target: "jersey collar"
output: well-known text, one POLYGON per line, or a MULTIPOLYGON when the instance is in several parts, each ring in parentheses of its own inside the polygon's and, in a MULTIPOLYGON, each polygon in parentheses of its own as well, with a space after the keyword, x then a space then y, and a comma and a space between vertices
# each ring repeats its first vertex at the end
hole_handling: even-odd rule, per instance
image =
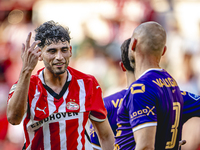
POLYGON ((154 71, 163 71, 165 69, 159 68, 152 68, 148 69, 140 75, 138 79, 145 75, 147 72, 154 71))

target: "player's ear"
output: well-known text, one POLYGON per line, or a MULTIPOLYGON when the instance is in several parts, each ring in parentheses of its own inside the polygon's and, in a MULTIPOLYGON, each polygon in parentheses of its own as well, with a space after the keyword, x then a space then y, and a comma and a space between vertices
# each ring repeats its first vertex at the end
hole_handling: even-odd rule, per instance
POLYGON ((123 72, 124 71, 125 73, 126 69, 123 64, 121 60, 119 63, 119 64, 123 72))
POLYGON ((167 49, 167 47, 165 46, 163 51, 162 56, 164 55, 167 49))
POLYGON ((72 55, 72 46, 70 44, 70 58, 72 55))
POLYGON ((135 51, 136 46, 137 42, 137 39, 133 38, 132 43, 131 41, 132 46, 131 44, 131 50, 135 51))

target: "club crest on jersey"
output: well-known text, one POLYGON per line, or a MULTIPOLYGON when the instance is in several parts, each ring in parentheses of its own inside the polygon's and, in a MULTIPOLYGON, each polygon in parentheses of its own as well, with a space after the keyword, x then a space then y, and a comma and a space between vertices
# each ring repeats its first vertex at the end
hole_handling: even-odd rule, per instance
POLYGON ((79 105, 74 102, 68 102, 66 105, 67 109, 72 110, 78 110, 79 109, 79 105))

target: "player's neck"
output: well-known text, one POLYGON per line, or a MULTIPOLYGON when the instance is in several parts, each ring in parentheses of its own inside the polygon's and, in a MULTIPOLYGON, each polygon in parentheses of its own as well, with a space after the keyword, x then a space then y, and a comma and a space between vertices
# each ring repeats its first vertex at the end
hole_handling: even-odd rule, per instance
MULTIPOLYGON (((48 69, 45 69, 44 72, 44 78, 45 84, 54 90, 54 89, 62 89, 62 88, 64 85, 67 79, 67 70, 65 73, 58 75, 56 75, 48 71, 48 69)), ((56 90, 58 91, 60 90, 56 90)))
POLYGON ((135 80, 135 76, 134 72, 128 71, 126 71, 127 83, 127 87, 129 87, 136 79, 135 80))
POLYGON ((135 72, 135 76, 136 80, 146 71, 149 69, 156 68, 160 68, 158 59, 157 61, 154 59, 144 59, 142 60, 136 60, 135 72))

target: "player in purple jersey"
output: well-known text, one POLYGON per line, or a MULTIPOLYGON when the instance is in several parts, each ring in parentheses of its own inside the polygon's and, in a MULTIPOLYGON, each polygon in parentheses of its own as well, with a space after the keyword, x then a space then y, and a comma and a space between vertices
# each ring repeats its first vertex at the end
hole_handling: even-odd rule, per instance
POLYGON ((139 150, 146 149, 164 150, 165 149, 177 150, 179 145, 179 140, 181 140, 182 123, 183 103, 183 99, 179 88, 176 82, 165 70, 160 68, 159 64, 161 57, 165 53, 166 49, 165 42, 166 44, 166 33, 162 26, 155 22, 147 22, 140 25, 134 30, 129 48, 129 58, 131 66, 135 68, 135 76, 137 80, 133 82, 126 93, 121 105, 118 110, 118 114, 117 118, 118 126, 117 133, 115 139, 115 150, 124 149, 124 150, 131 149, 139 150))
MULTIPOLYGON (((111 127, 114 134, 115 135, 116 135, 117 123, 116 119, 117 117, 117 110, 121 103, 126 92, 126 89, 125 89, 121 91, 104 98, 104 101, 105 107, 107 110, 107 117, 109 121, 111 127)), ((90 137, 93 149, 96 150, 101 150, 101 147, 96 133, 91 123, 90 128, 90 137)))
MULTIPOLYGON (((115 135, 116 135, 117 123, 116 119, 117 117, 117 110, 119 107, 127 90, 128 89, 125 89, 109 96, 104 98, 104 101, 105 107, 107 110, 107 117, 108 119, 114 134, 115 135)), ((120 65, 123 71, 126 71, 127 80, 127 84, 128 86, 133 82, 135 81, 134 70, 130 65, 130 63, 128 59, 128 49, 130 42, 131 39, 130 38, 126 40, 125 40, 122 45, 121 48, 121 54, 122 62, 120 62, 120 65)), ((97 135, 92 125, 90 127, 90 134, 91 142, 93 145, 94 150, 101 150, 101 149, 97 135)))
MULTIPOLYGON (((117 110, 121 103, 123 97, 126 91, 127 90, 123 90, 121 91, 104 98, 105 107, 106 107, 108 113, 107 116, 112 129, 114 134, 116 135, 117 124, 116 119, 117 110)), ((190 118, 196 116, 200 116, 200 111, 199 113, 198 109, 200 106, 200 100, 199 102, 200 96, 192 94, 192 93, 182 91, 182 95, 184 100, 184 104, 183 117, 184 122, 188 120, 190 118)), ((130 85, 134 80, 135 82, 134 73, 134 68, 131 67, 128 58, 128 49, 130 42, 130 38, 126 40, 125 40, 122 45, 121 48, 121 55, 122 61, 121 66, 123 71, 126 71, 127 79, 127 85, 130 85)), ((101 150, 101 149, 96 132, 95 132, 93 127, 91 124, 90 129, 90 134, 91 142, 93 145, 94 150, 101 150)))

